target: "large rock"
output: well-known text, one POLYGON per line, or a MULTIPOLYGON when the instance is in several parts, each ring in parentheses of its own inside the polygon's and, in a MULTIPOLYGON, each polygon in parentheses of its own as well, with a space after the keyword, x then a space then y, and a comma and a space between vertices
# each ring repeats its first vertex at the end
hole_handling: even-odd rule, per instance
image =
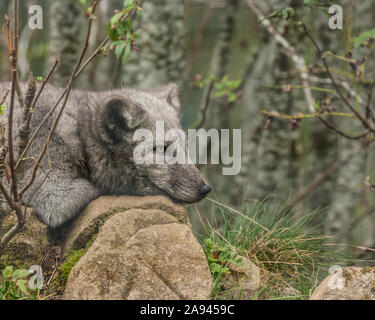
MULTIPOLYGON (((165 209, 132 209, 113 215, 102 225, 94 242, 87 252, 72 269, 66 284, 62 299, 209 299, 212 288, 212 279, 204 253, 188 225, 178 223, 187 219, 181 219, 181 211, 176 215, 172 208, 177 208, 163 197, 161 203, 144 196, 145 203, 137 202, 139 207, 150 207, 152 202, 156 207, 165 209), (169 211, 173 216, 164 211, 169 211)), ((77 226, 81 230, 85 229, 77 226)))
POLYGON ((375 300, 375 267, 366 267, 362 268, 358 267, 345 267, 329 275, 318 287, 310 298, 310 300, 375 300))
MULTIPOLYGON (((47 234, 47 226, 38 220, 31 208, 27 209, 25 218, 26 220, 24 230, 18 234, 11 240, 7 246, 3 256, 9 265, 13 265, 20 268, 23 267, 29 267, 32 265, 40 265, 42 262, 43 256, 49 244, 47 234)), ((15 213, 13 213, 4 218, 2 234, 3 235, 16 223, 17 219, 15 213)))
POLYGON ((148 209, 152 208, 161 210, 175 217, 178 222, 190 225, 187 211, 183 206, 175 204, 172 200, 164 196, 149 196, 145 197, 129 196, 102 196, 90 203, 74 222, 71 229, 68 233, 66 242, 64 248, 64 252, 74 249, 83 248, 92 238, 98 231, 99 227, 104 223, 104 221, 114 214, 120 212, 134 208, 148 209))

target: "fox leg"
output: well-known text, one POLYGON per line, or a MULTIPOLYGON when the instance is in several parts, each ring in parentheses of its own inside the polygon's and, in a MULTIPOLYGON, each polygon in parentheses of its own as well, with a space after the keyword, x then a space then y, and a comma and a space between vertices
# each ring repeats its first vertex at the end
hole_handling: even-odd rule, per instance
POLYGON ((25 195, 24 201, 32 207, 39 218, 46 224, 53 229, 72 219, 78 215, 85 207, 90 202, 101 195, 101 191, 89 181, 81 178, 72 178, 61 172, 57 171, 53 171, 46 178, 44 174, 40 174, 34 183, 32 188, 25 195))

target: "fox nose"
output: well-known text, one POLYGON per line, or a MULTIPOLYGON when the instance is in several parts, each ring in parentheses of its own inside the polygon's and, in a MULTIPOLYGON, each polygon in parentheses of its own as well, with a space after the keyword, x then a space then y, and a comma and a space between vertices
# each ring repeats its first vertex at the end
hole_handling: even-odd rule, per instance
POLYGON ((211 192, 212 189, 211 188, 209 185, 204 185, 200 190, 199 192, 202 197, 204 198, 207 194, 211 192))

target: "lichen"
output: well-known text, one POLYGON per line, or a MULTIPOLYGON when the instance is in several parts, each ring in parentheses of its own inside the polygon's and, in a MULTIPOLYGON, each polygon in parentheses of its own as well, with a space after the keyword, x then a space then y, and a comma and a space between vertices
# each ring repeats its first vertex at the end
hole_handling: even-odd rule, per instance
POLYGON ((365 274, 370 273, 370 272, 375 273, 375 268, 371 267, 364 267, 360 272, 361 274, 365 274))
POLYGON ((343 272, 343 276, 345 277, 346 281, 351 281, 352 279, 352 275, 348 271, 344 269, 343 272))
POLYGON ((372 300, 368 294, 367 293, 362 296, 362 300, 372 300))

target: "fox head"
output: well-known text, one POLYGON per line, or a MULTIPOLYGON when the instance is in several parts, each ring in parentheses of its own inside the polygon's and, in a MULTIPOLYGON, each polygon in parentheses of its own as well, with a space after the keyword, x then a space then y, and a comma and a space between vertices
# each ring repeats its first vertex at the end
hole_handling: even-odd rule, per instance
POLYGON ((101 103, 101 111, 97 131, 103 144, 108 152, 104 155, 95 155, 96 158, 101 157, 100 164, 96 168, 108 167, 104 175, 98 170, 93 170, 91 178, 107 193, 143 195, 167 195, 178 202, 187 203, 193 203, 202 200, 211 190, 200 172, 195 165, 188 161, 184 163, 167 161, 178 152, 188 159, 188 149, 186 145, 186 136, 182 129, 180 122, 180 104, 178 88, 176 84, 169 84, 147 91, 142 91, 127 89, 108 92, 101 103), (144 141, 143 157, 156 160, 160 155, 165 161, 161 162, 153 161, 147 163, 141 162, 134 156, 136 147, 141 143, 134 137, 141 129, 150 132, 152 136, 150 141, 144 141), (179 139, 173 138, 169 140, 163 137, 162 142, 158 141, 158 123, 164 123, 164 132, 179 131, 179 139))

